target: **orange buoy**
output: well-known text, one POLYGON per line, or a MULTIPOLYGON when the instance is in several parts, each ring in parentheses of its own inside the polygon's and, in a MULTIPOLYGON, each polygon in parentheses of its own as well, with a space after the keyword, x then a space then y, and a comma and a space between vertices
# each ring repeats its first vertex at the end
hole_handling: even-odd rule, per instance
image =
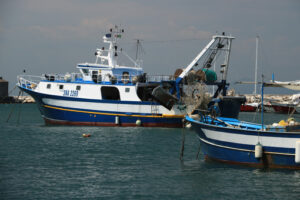
POLYGON ((92 135, 90 134, 82 134, 83 137, 90 137, 92 135))

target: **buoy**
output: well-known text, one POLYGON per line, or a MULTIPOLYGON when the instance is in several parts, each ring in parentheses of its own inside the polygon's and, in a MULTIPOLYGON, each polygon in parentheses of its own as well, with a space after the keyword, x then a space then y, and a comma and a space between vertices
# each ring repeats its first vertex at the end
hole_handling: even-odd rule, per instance
POLYGON ((90 137, 92 135, 90 134, 82 134, 83 137, 90 137))
POLYGON ((283 120, 281 120, 278 124, 281 126, 287 126, 289 124, 283 120))
POLYGON ((188 129, 192 127, 192 124, 190 123, 186 123, 185 128, 189 128, 188 129))
POLYGON ((137 126, 141 126, 142 123, 141 120, 137 119, 139 120, 136 120, 136 124, 137 126))
POLYGON ((292 126, 295 125, 295 121, 294 118, 289 118, 287 121, 288 125, 292 126))
POLYGON ((258 142, 255 146, 255 158, 258 159, 262 158, 263 150, 263 149, 262 145, 258 142))
POLYGON ((296 141, 295 148, 295 161, 296 163, 300 163, 300 141, 296 141))
POLYGON ((115 119, 115 124, 118 125, 119 123, 119 116, 116 116, 115 119))

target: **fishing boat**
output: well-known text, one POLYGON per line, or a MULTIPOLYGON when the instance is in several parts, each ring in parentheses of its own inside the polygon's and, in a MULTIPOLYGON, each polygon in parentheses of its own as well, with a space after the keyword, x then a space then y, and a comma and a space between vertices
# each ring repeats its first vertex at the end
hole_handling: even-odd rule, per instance
MULTIPOLYGON (((264 125, 263 120, 263 111, 262 114, 262 123, 258 124, 241 121, 237 119, 217 117, 213 115, 203 111, 196 119, 195 116, 187 116, 186 120, 193 125, 192 127, 196 132, 201 144, 201 148, 204 154, 206 159, 208 159, 227 163, 267 168, 283 168, 300 169, 300 123, 295 122, 292 118, 286 121, 282 121, 271 125, 264 125)), ((262 95, 262 103, 263 101, 263 93, 262 95)))
MULTIPOLYGON (((260 112, 261 110, 261 103, 254 102, 252 103, 247 103, 241 104, 240 111, 243 112, 260 112)), ((264 102, 264 112, 274 112, 274 110, 270 102, 271 101, 266 101, 268 102, 264 102)))
POLYGON ((201 144, 201 149, 207 160, 212 160, 226 163, 243 165, 266 168, 285 168, 300 169, 300 131, 300 125, 291 123, 284 126, 277 125, 271 126, 240 121, 236 119, 219 117, 215 118, 208 116, 203 116, 201 120, 196 120, 188 116, 185 119, 192 124, 192 128, 196 131, 201 144))
MULTIPOLYGON (((138 61, 131 58, 123 49, 119 47, 119 41, 124 33, 124 30, 116 26, 103 36, 103 43, 108 44, 108 48, 103 47, 97 49, 95 54, 96 58, 95 63, 81 63, 76 66, 80 73, 67 73, 63 75, 51 74, 46 74, 39 76, 22 75, 18 76, 18 87, 33 97, 37 103, 42 116, 46 124, 73 125, 112 126, 134 126, 157 127, 182 127, 182 121, 187 113, 192 112, 196 105, 187 105, 182 100, 186 93, 187 83, 186 79, 190 76, 196 67, 203 67, 199 72, 204 73, 204 79, 194 74, 197 82, 205 83, 206 74, 204 68, 208 69, 220 50, 227 54, 225 64, 221 66, 223 74, 221 81, 214 80, 209 83, 218 85, 218 89, 215 95, 225 91, 228 85, 226 81, 229 58, 233 37, 224 35, 215 35, 207 45, 193 60, 185 69, 179 71, 173 76, 152 76, 145 73, 138 61), (123 54, 133 63, 132 66, 124 66, 118 64, 118 55, 123 54), (198 64, 201 59, 203 64, 198 64)), ((237 115, 237 110, 232 109, 222 113, 225 115, 237 115)), ((224 103, 224 107, 229 102, 233 102, 227 99, 224 103)), ((193 98, 197 98, 193 91, 193 98)))
POLYGON ((270 101, 270 103, 275 112, 281 113, 285 113, 288 114, 293 112, 297 112, 295 108, 296 105, 290 102, 286 102, 274 101, 270 101))
POLYGON ((240 111, 243 112, 256 112, 259 108, 259 103, 244 103, 246 104, 242 104, 240 108, 240 111))
POLYGON ((299 113, 300 109, 299 111, 300 98, 300 94, 294 94, 289 97, 289 99, 285 100, 269 100, 270 104, 275 111, 275 112, 284 113, 299 113))

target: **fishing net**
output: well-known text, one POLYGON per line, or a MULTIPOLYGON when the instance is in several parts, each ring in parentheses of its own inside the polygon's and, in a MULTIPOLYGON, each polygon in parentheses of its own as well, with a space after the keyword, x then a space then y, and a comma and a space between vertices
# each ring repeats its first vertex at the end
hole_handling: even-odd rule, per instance
POLYGON ((184 85, 184 93, 182 98, 182 102, 186 105, 192 108, 191 110, 199 109, 203 110, 207 109, 207 104, 211 101, 211 97, 207 91, 206 85, 204 83, 200 82, 188 82, 188 84, 186 85, 184 85))

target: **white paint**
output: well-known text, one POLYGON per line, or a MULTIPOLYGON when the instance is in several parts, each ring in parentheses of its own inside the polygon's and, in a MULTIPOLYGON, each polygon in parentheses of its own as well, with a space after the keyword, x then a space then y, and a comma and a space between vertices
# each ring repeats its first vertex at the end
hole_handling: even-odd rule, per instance
MULTIPOLYGON (((42 101, 46 104, 51 106, 55 106, 67 108, 72 109, 79 109, 96 111, 111 112, 116 112, 137 113, 142 113, 140 114, 146 113, 150 114, 151 112, 151 105, 128 104, 105 103, 87 102, 60 100, 47 98, 43 98, 42 101)), ((175 113, 174 109, 169 111, 169 110, 160 105, 158 105, 160 113, 161 114, 167 114, 171 115, 180 114, 184 114, 182 113, 175 113)))
POLYGON ((213 139, 218 141, 235 143, 238 144, 252 145, 256 145, 258 141, 264 146, 272 147, 285 148, 294 148, 296 140, 299 140, 299 138, 288 138, 278 137, 258 136, 260 137, 253 135, 248 135, 238 134, 226 133, 219 131, 215 131, 209 130, 202 128, 203 131, 208 138, 213 139))

